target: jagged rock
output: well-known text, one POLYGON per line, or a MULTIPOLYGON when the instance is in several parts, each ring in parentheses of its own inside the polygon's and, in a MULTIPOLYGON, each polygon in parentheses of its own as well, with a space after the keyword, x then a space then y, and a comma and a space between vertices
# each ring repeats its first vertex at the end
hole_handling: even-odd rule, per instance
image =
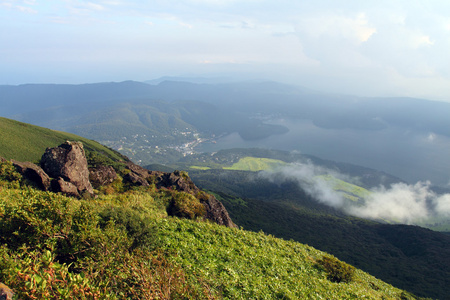
POLYGON ((156 172, 157 176, 155 184, 159 188, 163 187, 170 188, 188 193, 198 198, 205 208, 205 218, 220 225, 224 225, 228 227, 237 227, 232 221, 226 209, 221 202, 217 200, 214 196, 203 192, 195 185, 186 172, 178 171, 171 173, 156 172))
POLYGON ((131 162, 128 162, 126 166, 127 170, 128 169, 137 175, 145 179, 147 179, 150 175, 150 171, 142 167, 131 162))
POLYGON ((112 166, 105 166, 101 165, 94 168, 90 168, 89 171, 89 179, 93 187, 95 188, 112 183, 117 177, 117 173, 116 172, 112 166))
POLYGON ((123 181, 126 183, 130 183, 137 186, 149 186, 149 185, 148 181, 144 178, 133 172, 130 172, 123 177, 123 181))
POLYGON ((176 172, 168 173, 158 172, 155 182, 158 188, 164 187, 168 188, 170 187, 178 191, 183 191, 191 194, 195 196, 200 190, 192 181, 186 172, 178 171, 174 171, 176 172))
POLYGON ((82 142, 70 142, 68 141, 55 148, 47 148, 41 159, 41 165, 44 170, 50 177, 55 178, 62 177, 65 182, 69 182, 75 186, 80 194, 87 191, 89 194, 93 194, 93 189, 89 179, 89 173, 87 161, 83 147, 82 142))
POLYGON ((210 196, 206 199, 200 199, 200 201, 205 207, 206 211, 205 218, 214 222, 220 225, 223 225, 229 227, 237 228, 238 226, 234 224, 226 209, 221 202, 216 199, 213 195, 207 195, 210 196))
POLYGON ((18 172, 22 174, 22 176, 34 183, 41 189, 45 191, 48 191, 50 187, 50 177, 46 174, 42 168, 30 162, 22 162, 11 160, 12 163, 15 167, 18 172))
POLYGON ((65 181, 62 177, 58 177, 58 178, 51 181, 51 187, 52 191, 56 192, 60 192, 69 196, 79 197, 80 195, 78 188, 73 184, 70 182, 65 181))

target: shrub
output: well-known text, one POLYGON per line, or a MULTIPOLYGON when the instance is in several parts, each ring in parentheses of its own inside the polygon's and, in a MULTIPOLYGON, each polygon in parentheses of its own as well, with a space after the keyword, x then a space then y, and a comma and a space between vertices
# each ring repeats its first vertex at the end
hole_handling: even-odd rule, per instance
POLYGON ((0 181, 6 182, 14 188, 18 188, 20 183, 22 179, 22 176, 16 169, 10 161, 0 161, 0 181))
POLYGON ((122 228, 126 232, 128 237, 132 240, 131 250, 140 247, 146 247, 155 248, 156 238, 156 227, 151 224, 150 220, 143 218, 137 211, 127 207, 120 207, 108 206, 99 214, 101 219, 99 223, 101 228, 105 228, 111 222, 117 227, 122 228))
POLYGON ((351 266, 345 263, 340 261, 334 257, 325 256, 317 261, 318 265, 324 268, 327 273, 327 277, 330 281, 339 283, 340 282, 348 283, 352 281, 354 273, 354 267, 351 266))
POLYGON ((172 192, 172 198, 169 203, 167 210, 168 215, 173 216, 190 219, 194 219, 205 216, 205 208, 203 204, 196 198, 192 195, 184 192, 172 192))

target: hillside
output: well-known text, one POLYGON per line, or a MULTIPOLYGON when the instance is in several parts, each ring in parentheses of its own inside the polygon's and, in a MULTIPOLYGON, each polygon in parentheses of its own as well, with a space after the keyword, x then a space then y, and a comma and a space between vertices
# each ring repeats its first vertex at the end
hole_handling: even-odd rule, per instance
POLYGON ((152 173, 145 186, 134 176, 145 171, 130 163, 126 169, 116 169, 118 176, 111 184, 96 186, 95 198, 88 195, 78 198, 37 190, 15 170, 9 161, 1 161, 0 169, 0 276, 3 283, 12 288, 19 299, 235 299, 266 298, 315 299, 319 298, 340 299, 352 298, 381 299, 417 299, 413 295, 393 287, 323 252, 293 241, 285 241, 263 233, 255 233, 204 221, 198 200, 207 196, 204 192, 198 192, 185 173, 170 174, 152 173), (178 187, 162 185, 167 175, 176 180, 178 187))
MULTIPOLYGON (((332 254, 386 281, 422 296, 445 299, 448 295, 450 260, 450 240, 448 235, 415 226, 382 224, 349 216, 345 212, 321 203, 299 186, 295 180, 285 180, 271 181, 255 172, 248 171, 250 166, 262 167, 257 162, 265 161, 262 157, 281 160, 286 164, 300 158, 300 156, 278 151, 257 149, 234 149, 221 151, 213 155, 203 154, 186 158, 185 167, 191 164, 198 167, 189 171, 190 176, 202 188, 215 192, 217 196, 224 204, 234 221, 245 229, 257 232, 262 230, 275 236, 304 243, 332 254), (234 170, 226 169, 233 166, 234 170), (198 170, 201 165, 204 170, 198 170)), ((369 189, 378 185, 396 182, 396 178, 375 170, 308 157, 318 170, 325 167, 337 174, 358 176, 361 185, 369 189)), ((352 204, 358 205, 370 192, 364 188, 329 175, 318 175, 319 179, 352 204)), ((448 225, 448 217, 444 223, 448 225)))
POLYGON ((129 159, 115 151, 102 145, 98 142, 68 133, 56 131, 0 117, 0 156, 9 159, 14 159, 20 161, 24 161, 37 162, 41 157, 47 147, 54 147, 68 140, 74 140, 83 142, 85 149, 89 152, 94 152, 100 154, 113 161, 125 161, 129 159))
POLYGON ((2 220, 2 240, 0 273, 4 283, 13 288, 21 299, 47 298, 72 299, 149 299, 153 298, 168 299, 234 299, 267 298, 311 299, 324 298, 340 299, 364 297, 368 299, 415 299, 409 294, 395 288, 359 270, 355 270, 325 253, 308 246, 275 238, 264 234, 229 228, 202 222, 169 218, 161 207, 163 203, 159 192, 138 191, 100 196, 96 201, 71 199, 63 196, 26 189, 12 189, 3 187, 0 191, 2 220), (337 268, 342 267, 353 275, 341 282, 333 277, 346 272, 328 267, 327 261, 333 262, 337 268))

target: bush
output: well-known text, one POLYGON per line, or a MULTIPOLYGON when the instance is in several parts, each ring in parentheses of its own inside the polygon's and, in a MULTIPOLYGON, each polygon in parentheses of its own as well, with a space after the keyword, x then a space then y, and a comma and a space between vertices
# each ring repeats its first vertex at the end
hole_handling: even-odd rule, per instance
POLYGON ((156 243, 156 227, 151 224, 150 220, 144 218, 136 211, 127 207, 120 207, 109 206, 99 213, 101 220, 99 224, 101 228, 105 228, 111 221, 115 227, 122 228, 127 234, 128 238, 132 240, 131 250, 140 247, 145 247, 154 248, 156 243))
POLYGON ((10 161, 0 161, 0 181, 6 182, 12 186, 10 187, 18 188, 20 183, 22 179, 22 176, 16 169, 10 161))
POLYGON ((324 268, 327 273, 327 277, 330 281, 339 283, 340 282, 348 283, 352 281, 354 273, 354 267, 351 266, 345 263, 340 261, 334 257, 326 256, 317 261, 318 265, 324 268))
POLYGON ((190 219, 195 219, 204 216, 206 211, 204 205, 196 198, 192 195, 184 192, 172 192, 172 198, 169 203, 167 210, 168 215, 173 216, 190 219))

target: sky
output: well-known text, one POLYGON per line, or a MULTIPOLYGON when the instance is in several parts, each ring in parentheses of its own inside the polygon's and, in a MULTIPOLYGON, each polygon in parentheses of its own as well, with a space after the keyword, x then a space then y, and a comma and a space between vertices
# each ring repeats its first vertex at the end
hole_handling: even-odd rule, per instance
POLYGON ((272 80, 298 85, 321 91, 366 96, 405 96, 450 102, 450 0, 317 0, 313 1, 271 0, 179 0, 135 1, 115 0, 93 1, 65 0, 54 1, 24 0, 0 0, 0 84, 49 83, 68 83, 72 84, 132 80, 143 81, 166 76, 219 77, 272 80))

